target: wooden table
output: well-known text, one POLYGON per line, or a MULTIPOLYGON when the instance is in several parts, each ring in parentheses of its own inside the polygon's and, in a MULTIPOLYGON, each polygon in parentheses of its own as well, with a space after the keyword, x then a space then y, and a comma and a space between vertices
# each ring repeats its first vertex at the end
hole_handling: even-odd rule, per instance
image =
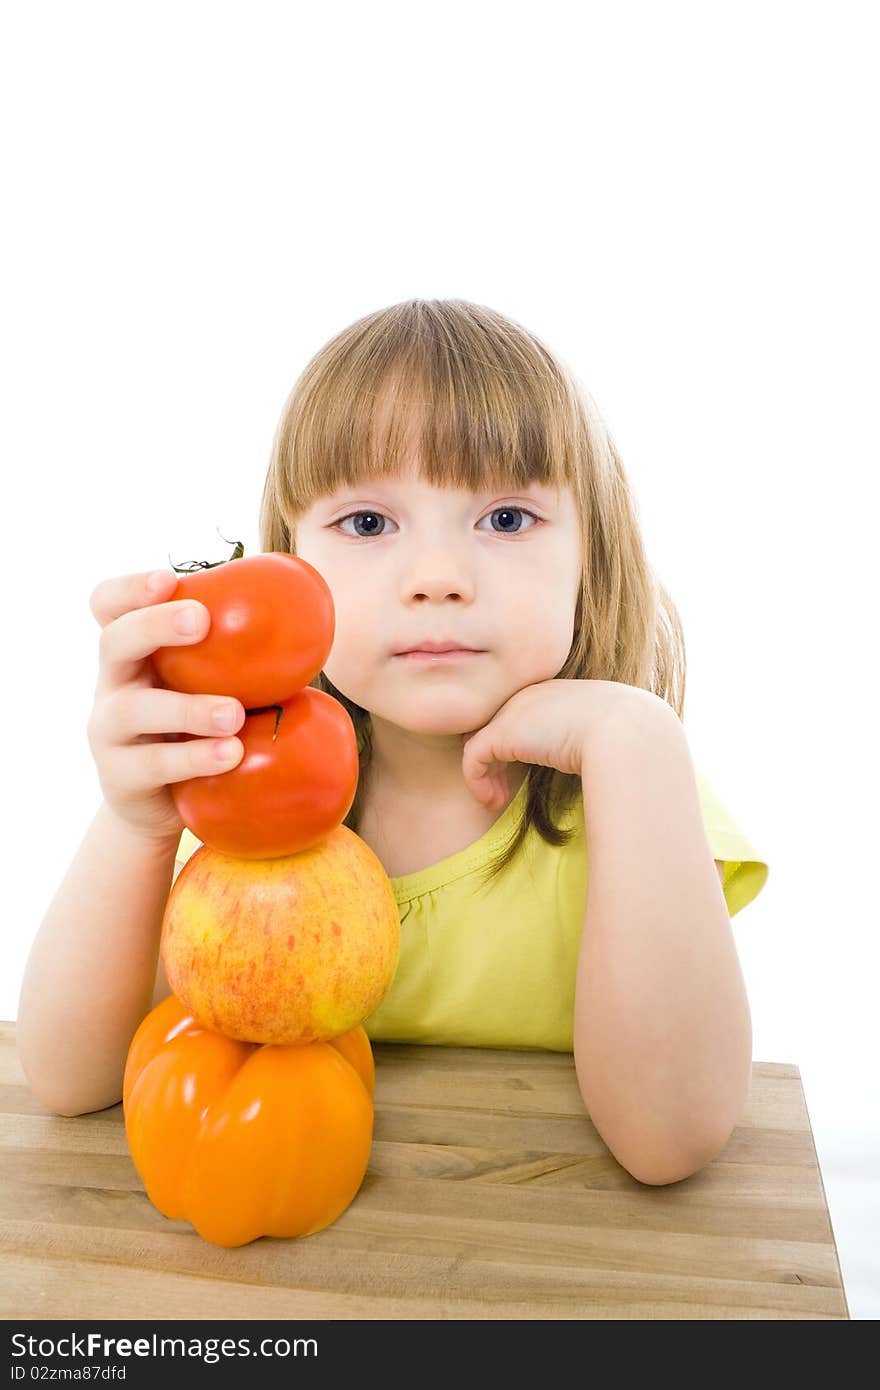
POLYGON ((81 1117, 57 1117, 33 1099, 18 1063, 12 1023, 0 1023, 0 1086, 2 1090, 2 1317, 6 1319, 698 1319, 847 1319, 849 1314, 799 1072, 793 1064, 755 1063, 746 1111, 724 1150, 706 1169, 675 1185, 643 1186, 615 1161, 585 1113, 570 1054, 377 1044, 374 1140, 367 1174, 353 1202, 334 1223, 312 1236, 288 1240, 264 1238, 233 1250, 211 1246, 186 1222, 165 1219, 148 1200, 128 1153, 121 1105, 81 1117))

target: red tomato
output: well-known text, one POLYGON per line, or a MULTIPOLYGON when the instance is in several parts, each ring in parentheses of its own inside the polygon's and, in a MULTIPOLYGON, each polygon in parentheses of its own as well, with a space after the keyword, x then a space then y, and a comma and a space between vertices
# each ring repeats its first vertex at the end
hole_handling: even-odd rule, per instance
POLYGON ((223 853, 244 858, 271 858, 294 854, 317 843, 344 820, 353 802, 360 773, 355 728, 343 705, 325 692, 308 686, 281 704, 280 720, 275 710, 249 714, 237 735, 245 745, 242 760, 231 770, 171 784, 172 795, 182 820, 197 838, 223 853))
POLYGON ((208 633, 200 642, 160 647, 151 656, 158 677, 166 688, 192 694, 223 695, 236 698, 248 709, 281 702, 308 686, 323 666, 333 644, 335 617, 330 589, 318 571, 299 557, 283 552, 269 552, 235 559, 182 576, 168 601, 195 599, 206 605, 212 618, 208 633))

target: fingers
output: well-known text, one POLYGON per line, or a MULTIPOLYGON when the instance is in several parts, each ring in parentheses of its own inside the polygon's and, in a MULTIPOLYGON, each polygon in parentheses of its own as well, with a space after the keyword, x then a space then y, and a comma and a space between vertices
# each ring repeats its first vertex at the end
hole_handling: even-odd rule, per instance
POLYGON ((166 601, 175 590, 179 581, 177 576, 171 569, 108 578, 99 583, 90 596, 91 611, 102 628, 131 610, 153 603, 166 601), (150 587, 148 582, 154 574, 158 578, 158 587, 150 587))
POLYGON ((159 647, 199 642, 205 637, 210 625, 210 615, 206 605, 194 600, 177 600, 152 604, 124 612, 104 627, 99 644, 100 667, 98 685, 104 690, 121 686, 135 679, 145 658, 159 647))
POLYGON ((114 747, 105 758, 102 765, 102 786, 106 797, 121 803, 139 797, 144 797, 158 788, 200 776, 215 775, 231 770, 241 759, 244 751, 241 740, 234 737, 224 740, 197 737, 181 742, 160 742, 114 747))
POLYGON ((490 810, 497 810, 504 806, 509 799, 509 788, 504 763, 495 758, 491 753, 477 754, 474 748, 468 748, 474 735, 466 735, 463 745, 462 767, 465 780, 475 800, 490 810))
POLYGON ((193 696, 156 688, 129 686, 112 692, 95 706, 87 728, 90 747, 100 770, 105 796, 121 804, 145 796, 168 784, 231 770, 241 759, 244 752, 242 740, 229 734, 244 724, 245 712, 240 702, 225 697, 193 696), (230 730, 220 730, 214 717, 217 709, 232 711, 230 730), (151 734, 157 735, 157 742, 146 741, 151 734))
POLYGON ((88 725, 89 737, 95 744, 116 745, 130 744, 146 735, 181 733, 211 737, 227 736, 241 729, 245 719, 245 709, 239 701, 225 696, 191 695, 165 689, 130 685, 111 691, 102 701, 97 702, 88 725))
POLYGON ((150 574, 134 574, 101 581, 90 597, 91 610, 102 629, 99 644, 99 670, 96 697, 86 731, 106 800, 119 807, 154 798, 154 794, 170 784, 230 770, 244 757, 243 742, 233 734, 244 725, 245 709, 233 698, 186 694, 154 686, 146 672, 146 658, 159 647, 202 641, 211 624, 208 608, 197 601, 172 599, 180 580, 171 570, 159 572, 158 585, 149 586, 150 574), (232 713, 225 727, 216 720, 218 708, 232 713), (195 619, 187 630, 180 621, 186 614, 195 619))

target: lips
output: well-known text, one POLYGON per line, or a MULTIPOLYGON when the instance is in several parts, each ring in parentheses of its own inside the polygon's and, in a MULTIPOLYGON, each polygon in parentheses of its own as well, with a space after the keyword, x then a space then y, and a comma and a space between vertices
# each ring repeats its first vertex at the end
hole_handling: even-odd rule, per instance
POLYGON ((478 650, 453 641, 435 641, 425 640, 409 648, 400 650, 396 655, 403 655, 418 651, 438 654, 451 651, 474 651, 478 650))

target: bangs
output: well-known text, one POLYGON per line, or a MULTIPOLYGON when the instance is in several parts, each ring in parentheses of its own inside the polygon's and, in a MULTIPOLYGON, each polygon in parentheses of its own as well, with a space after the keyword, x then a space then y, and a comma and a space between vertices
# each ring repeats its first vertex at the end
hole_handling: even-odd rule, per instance
POLYGON ((409 301, 359 321, 329 342, 309 365, 291 395, 273 451, 275 496, 289 525, 319 497, 372 478, 401 476, 414 464, 427 483, 477 492, 485 488, 515 488, 534 482, 556 489, 575 484, 578 405, 562 368, 531 333, 490 309, 460 301, 409 301))

